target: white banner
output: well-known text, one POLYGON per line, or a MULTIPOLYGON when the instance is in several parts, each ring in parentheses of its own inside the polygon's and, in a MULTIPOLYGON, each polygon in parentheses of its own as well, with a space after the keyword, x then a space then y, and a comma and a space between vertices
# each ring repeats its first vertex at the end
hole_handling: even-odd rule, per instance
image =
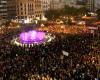
POLYGON ((69 53, 65 51, 62 51, 63 55, 68 56, 69 56, 69 53))

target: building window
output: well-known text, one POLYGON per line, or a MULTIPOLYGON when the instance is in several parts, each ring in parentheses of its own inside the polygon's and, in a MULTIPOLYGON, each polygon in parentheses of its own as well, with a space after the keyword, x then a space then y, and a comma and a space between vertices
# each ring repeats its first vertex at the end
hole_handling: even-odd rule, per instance
POLYGON ((23 15, 23 12, 21 12, 21 15, 23 15))
POLYGON ((22 6, 22 3, 20 3, 20 6, 22 6))

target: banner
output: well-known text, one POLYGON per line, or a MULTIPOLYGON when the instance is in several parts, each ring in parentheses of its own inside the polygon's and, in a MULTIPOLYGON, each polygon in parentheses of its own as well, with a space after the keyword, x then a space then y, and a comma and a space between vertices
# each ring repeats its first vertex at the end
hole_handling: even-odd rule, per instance
POLYGON ((65 51, 62 51, 63 55, 68 56, 69 56, 69 53, 65 51))

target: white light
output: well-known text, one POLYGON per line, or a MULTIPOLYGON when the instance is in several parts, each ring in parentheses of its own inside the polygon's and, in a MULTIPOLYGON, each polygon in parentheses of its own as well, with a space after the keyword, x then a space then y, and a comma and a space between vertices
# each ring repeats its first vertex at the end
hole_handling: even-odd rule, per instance
POLYGON ((47 21, 47 18, 43 16, 42 19, 43 21, 47 21))
POLYGON ((38 22, 36 19, 35 21, 36 25, 38 22))
POLYGON ((37 20, 40 20, 40 17, 36 17, 37 20))
POLYGON ((42 28, 44 25, 45 24, 41 24, 42 28))
POLYGON ((31 20, 28 19, 24 20, 24 23, 30 23, 30 21, 31 20))

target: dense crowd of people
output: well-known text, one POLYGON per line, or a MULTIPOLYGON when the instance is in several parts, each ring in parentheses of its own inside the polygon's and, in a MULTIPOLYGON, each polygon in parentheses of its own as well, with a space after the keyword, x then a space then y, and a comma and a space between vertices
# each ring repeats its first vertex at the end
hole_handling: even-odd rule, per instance
POLYGON ((97 70, 95 65, 98 61, 97 60, 95 64, 94 63, 88 62, 87 59, 83 58, 84 57, 88 55, 92 50, 91 46, 90 46, 93 40, 91 39, 93 38, 91 34, 77 34, 73 35, 60 33, 59 34, 53 33, 56 37, 56 39, 51 42, 46 44, 47 45, 40 45, 32 47, 22 47, 9 44, 11 43, 10 41, 12 38, 12 36, 4 38, 4 39, 0 41, 1 46, 0 47, 0 80, 94 80, 96 77, 97 79, 97 70), (62 53, 62 49, 70 54, 67 56, 66 56, 62 53))
POLYGON ((89 28, 83 25, 81 27, 77 25, 74 25, 70 26, 62 24, 51 24, 49 25, 44 25, 38 28, 38 30, 43 31, 53 32, 56 33, 54 32, 59 33, 67 33, 68 35, 68 33, 72 34, 85 33, 90 33, 90 32, 89 28))

